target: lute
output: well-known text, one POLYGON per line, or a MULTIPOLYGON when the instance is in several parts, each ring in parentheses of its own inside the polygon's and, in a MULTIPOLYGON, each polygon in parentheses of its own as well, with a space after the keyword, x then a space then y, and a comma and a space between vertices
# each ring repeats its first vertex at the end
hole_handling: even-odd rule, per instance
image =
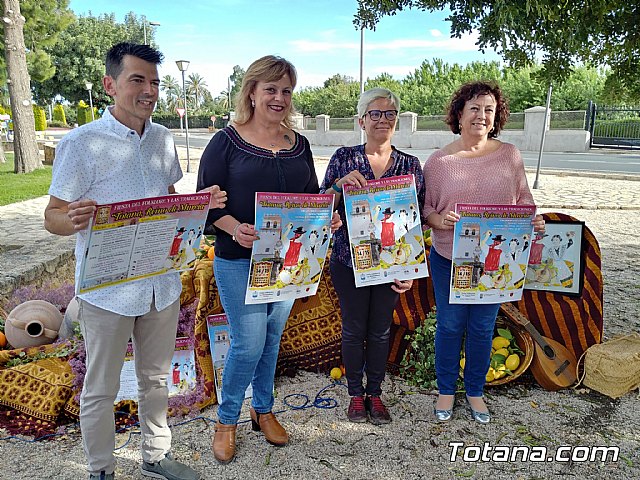
POLYGON ((553 391, 568 387, 576 382, 576 358, 565 346, 554 340, 540 334, 526 316, 510 303, 502 303, 501 308, 502 312, 510 319, 524 327, 531 335, 535 342, 535 350, 530 368, 536 381, 545 389, 553 391))

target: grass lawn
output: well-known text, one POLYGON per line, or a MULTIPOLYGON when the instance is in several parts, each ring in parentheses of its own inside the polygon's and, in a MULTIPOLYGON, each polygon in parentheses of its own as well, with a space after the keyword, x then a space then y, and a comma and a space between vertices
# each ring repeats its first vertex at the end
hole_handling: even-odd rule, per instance
POLYGON ((28 174, 14 174, 14 154, 11 152, 4 152, 7 159, 6 163, 0 163, 0 206, 1 206, 46 195, 51 182, 52 174, 52 166, 45 166, 28 174))

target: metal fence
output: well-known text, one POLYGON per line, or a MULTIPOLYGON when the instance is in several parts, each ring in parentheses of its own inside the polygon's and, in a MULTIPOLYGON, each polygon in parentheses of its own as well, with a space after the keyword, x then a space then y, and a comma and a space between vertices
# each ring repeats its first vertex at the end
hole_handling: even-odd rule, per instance
POLYGON ((576 111, 551 111, 550 125, 550 129, 571 129, 584 130, 586 127, 586 110, 580 110, 576 111))

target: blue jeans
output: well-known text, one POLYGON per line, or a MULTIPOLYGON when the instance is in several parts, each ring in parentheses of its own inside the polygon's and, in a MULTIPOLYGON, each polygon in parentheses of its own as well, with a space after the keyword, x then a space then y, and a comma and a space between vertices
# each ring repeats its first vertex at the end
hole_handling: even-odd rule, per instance
POLYGON ((245 296, 251 260, 245 259, 227 260, 216 256, 214 263, 214 273, 222 305, 226 313, 230 329, 230 346, 223 373, 222 400, 219 399, 218 420, 223 424, 235 425, 238 421, 246 389, 251 382, 253 389, 252 407, 259 413, 271 412, 274 401, 273 393, 275 372, 281 336, 293 304, 293 300, 263 304, 255 304, 245 305, 245 296))
POLYGON ((459 372, 460 353, 463 335, 465 339, 465 356, 464 383, 467 397, 479 397, 483 395, 483 388, 486 381, 485 377, 489 368, 492 341, 496 318, 500 304, 449 304, 449 296, 451 277, 451 261, 439 255, 432 246, 429 257, 436 303, 436 320, 435 351, 436 357, 435 366, 439 393, 445 395, 455 395, 455 387, 459 372))

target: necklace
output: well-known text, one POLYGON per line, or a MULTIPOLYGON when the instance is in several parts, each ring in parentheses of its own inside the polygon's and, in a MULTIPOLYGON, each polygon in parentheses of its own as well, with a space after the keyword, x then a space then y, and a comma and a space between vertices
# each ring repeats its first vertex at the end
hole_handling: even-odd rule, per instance
MULTIPOLYGON (((288 134, 284 134, 283 138, 289 145, 293 145, 293 141, 292 140, 288 134)), ((274 143, 270 143, 270 147, 275 147, 276 145, 275 141, 274 143)))

